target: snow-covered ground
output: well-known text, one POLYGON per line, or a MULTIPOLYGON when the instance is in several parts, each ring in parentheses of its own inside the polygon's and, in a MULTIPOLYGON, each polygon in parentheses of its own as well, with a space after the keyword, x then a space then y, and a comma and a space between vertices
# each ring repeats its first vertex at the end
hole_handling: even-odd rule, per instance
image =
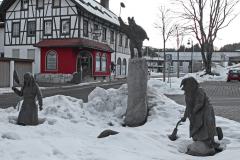
MULTIPOLYGON (((126 127, 122 127, 123 118, 127 105, 127 85, 123 85, 120 89, 110 89, 106 90, 97 87, 89 96, 89 102, 84 104, 82 100, 60 95, 44 98, 43 111, 39 112, 39 117, 43 123, 37 126, 19 126, 14 124, 19 111, 12 108, 4 109, 0 109, 0 150, 1 160, 96 160, 185 160, 197 160, 201 158, 194 157, 184 154, 187 145, 193 141, 189 138, 188 129, 189 123, 188 121, 179 127, 179 139, 175 141, 169 141, 167 135, 172 133, 176 123, 183 114, 184 107, 167 98, 163 93, 172 92, 168 90, 166 86, 162 85, 160 80, 150 80, 148 84, 148 106, 151 107, 147 123, 142 126, 134 128, 126 127), (105 129, 112 129, 121 133, 101 139, 96 138, 105 129)), ((212 157, 205 157, 200 159, 207 160, 237 160, 240 156, 240 124, 234 121, 217 117, 217 126, 222 127, 224 134, 224 138, 220 143, 226 149, 222 152, 212 157)), ((173 86, 178 87, 180 82, 178 80, 173 86)))

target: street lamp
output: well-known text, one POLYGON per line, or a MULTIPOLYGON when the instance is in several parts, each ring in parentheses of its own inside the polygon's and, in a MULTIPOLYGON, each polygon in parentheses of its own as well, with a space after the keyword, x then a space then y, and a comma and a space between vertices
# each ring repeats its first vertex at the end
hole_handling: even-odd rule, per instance
POLYGON ((192 47, 191 58, 191 73, 193 73, 193 55, 194 51, 193 40, 192 39, 188 39, 188 43, 186 44, 190 45, 190 43, 192 47))
POLYGON ((120 7, 119 18, 121 14, 121 8, 125 8, 125 4, 122 2, 120 3, 120 7))

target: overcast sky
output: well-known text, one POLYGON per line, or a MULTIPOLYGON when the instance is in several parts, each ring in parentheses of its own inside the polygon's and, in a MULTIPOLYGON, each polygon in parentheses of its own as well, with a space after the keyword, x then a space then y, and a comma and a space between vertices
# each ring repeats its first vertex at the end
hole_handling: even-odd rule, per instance
MULTIPOLYGON (((152 46, 157 48, 161 48, 163 47, 161 37, 159 30, 158 30, 154 28, 154 24, 157 20, 157 14, 159 13, 158 9, 159 7, 164 5, 174 10, 177 10, 178 8, 168 5, 169 1, 170 0, 110 0, 110 10, 114 12, 117 15, 119 15, 120 9, 120 2, 124 3, 126 7, 121 9, 121 16, 123 20, 127 22, 127 17, 130 16, 134 16, 136 23, 143 27, 146 31, 150 39, 149 41, 145 40, 144 45, 152 46)), ((224 29, 219 32, 217 40, 215 42, 215 46, 219 48, 225 44, 233 43, 237 43, 240 42, 240 16, 238 16, 228 27, 224 29)), ((167 47, 176 48, 176 38, 172 39, 167 43, 167 47)), ((182 43, 187 44, 189 37, 186 37, 182 43)), ((240 10, 240 6, 236 9, 240 10)))

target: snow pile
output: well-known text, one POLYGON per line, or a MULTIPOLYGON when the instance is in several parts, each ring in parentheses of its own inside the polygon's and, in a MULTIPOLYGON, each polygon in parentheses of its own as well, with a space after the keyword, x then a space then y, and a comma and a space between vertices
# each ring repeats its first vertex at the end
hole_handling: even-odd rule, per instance
MULTIPOLYGON (((89 96, 89 103, 84 103, 78 99, 60 95, 44 98, 43 111, 39 112, 39 118, 46 120, 38 126, 20 126, 13 124, 11 120, 17 117, 18 112, 12 108, 4 109, 0 109, 0 151, 1 159, 6 160, 12 160, 16 159, 21 160, 93 160, 113 160, 111 159, 120 160, 126 159, 131 160, 141 160, 139 159, 150 160, 158 159, 167 160, 184 160, 189 159, 194 160, 198 160, 199 157, 194 157, 184 154, 186 150, 186 146, 192 142, 188 134, 189 123, 188 121, 179 127, 178 134, 180 138, 175 141, 170 141, 166 135, 171 134, 177 122, 183 114, 184 107, 169 99, 161 93, 164 89, 164 84, 158 80, 150 80, 148 86, 148 105, 150 109, 147 123, 143 126, 132 128, 120 126, 123 120, 123 115, 126 110, 127 102, 127 86, 123 85, 120 89, 111 89, 105 90, 101 88, 96 88, 89 96), (112 129, 121 133, 101 139, 96 138, 104 129, 112 129)), ((217 125, 223 128, 224 138, 221 142, 221 145, 226 148, 224 151, 212 157, 201 157, 204 160, 213 160, 237 159, 240 155, 240 124, 223 118, 217 117, 217 125)))
POLYGON ((157 79, 150 79, 149 82, 148 86, 151 87, 158 88, 158 92, 162 94, 169 94, 167 95, 175 94, 173 95, 177 94, 181 94, 185 93, 181 90, 180 86, 182 79, 183 78, 179 78, 173 77, 171 79, 171 83, 166 81, 166 82, 161 81, 163 80, 157 79))

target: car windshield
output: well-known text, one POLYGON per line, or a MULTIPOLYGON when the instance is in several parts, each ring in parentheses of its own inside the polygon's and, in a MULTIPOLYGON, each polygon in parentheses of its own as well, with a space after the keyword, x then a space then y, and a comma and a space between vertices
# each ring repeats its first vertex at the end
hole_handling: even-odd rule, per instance
POLYGON ((240 71, 238 70, 230 70, 229 73, 235 74, 240 73, 240 71))

